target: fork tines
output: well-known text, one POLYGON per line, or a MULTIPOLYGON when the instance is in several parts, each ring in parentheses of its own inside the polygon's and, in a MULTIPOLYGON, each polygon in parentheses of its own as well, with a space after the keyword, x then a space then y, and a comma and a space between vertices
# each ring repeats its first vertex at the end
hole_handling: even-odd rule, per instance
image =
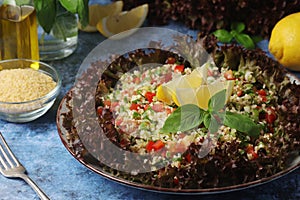
MULTIPOLYGON (((1 137, 0 146, 0 162, 4 169, 8 169, 9 168, 8 164, 11 166, 9 167, 17 166, 21 165, 9 147, 3 136, 1 132, 0 133, 0 139, 1 137)), ((0 167, 0 171, 2 169, 1 165, 0 167)))

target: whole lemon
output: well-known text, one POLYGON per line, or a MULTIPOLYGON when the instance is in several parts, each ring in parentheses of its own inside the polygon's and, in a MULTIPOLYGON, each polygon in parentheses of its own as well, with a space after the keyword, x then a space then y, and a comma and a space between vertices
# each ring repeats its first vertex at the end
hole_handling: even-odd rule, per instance
POLYGON ((287 16, 277 22, 272 31, 269 43, 269 50, 274 56, 278 61, 280 63, 284 66, 292 70, 300 71, 300 12, 298 12, 287 16))

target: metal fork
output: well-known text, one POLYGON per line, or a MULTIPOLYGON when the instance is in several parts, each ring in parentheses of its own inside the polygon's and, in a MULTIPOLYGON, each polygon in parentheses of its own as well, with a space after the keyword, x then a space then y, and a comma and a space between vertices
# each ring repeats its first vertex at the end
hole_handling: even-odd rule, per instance
POLYGON ((0 133, 0 139, 1 137, 0 146, 0 163, 1 163, 0 167, 0 171, 5 177, 10 178, 20 178, 22 179, 30 185, 35 192, 39 195, 40 199, 44 200, 48 200, 50 199, 34 182, 34 181, 29 178, 26 173, 26 170, 18 160, 10 149, 1 132, 0 133), (2 147, 1 143, 2 141, 3 145, 2 147))

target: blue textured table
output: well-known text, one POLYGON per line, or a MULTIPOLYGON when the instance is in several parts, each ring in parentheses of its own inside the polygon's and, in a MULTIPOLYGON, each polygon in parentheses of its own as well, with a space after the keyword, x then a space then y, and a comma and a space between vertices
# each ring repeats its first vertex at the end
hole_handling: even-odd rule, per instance
MULTIPOLYGON (((58 134, 55 121, 57 108, 61 100, 66 93, 72 86, 74 82, 76 74, 83 60, 92 49, 98 44, 105 39, 98 33, 86 33, 80 32, 79 37, 79 45, 75 53, 69 57, 58 61, 47 62, 56 68, 62 76, 63 80, 62 84, 63 88, 54 106, 42 117, 32 122, 23 124, 17 124, 5 122, 0 120, 0 130, 3 134, 11 148, 22 163, 27 169, 29 175, 49 196, 53 200, 63 200, 76 199, 80 200, 93 199, 197 199, 201 199, 205 200, 210 199, 222 200, 231 199, 241 199, 245 200, 256 199, 300 199, 300 169, 296 170, 285 176, 269 183, 240 191, 216 195, 184 196, 169 195, 145 191, 127 187, 106 179, 91 171, 77 161, 71 155, 65 148, 60 139, 58 134)), ((21 180, 13 179, 7 179, 0 175, 0 200, 34 199, 38 199, 35 193, 26 183, 21 180)), ((183 27, 181 31, 193 34, 196 32, 189 32, 183 27)), ((266 43, 261 44, 266 46, 266 43)))

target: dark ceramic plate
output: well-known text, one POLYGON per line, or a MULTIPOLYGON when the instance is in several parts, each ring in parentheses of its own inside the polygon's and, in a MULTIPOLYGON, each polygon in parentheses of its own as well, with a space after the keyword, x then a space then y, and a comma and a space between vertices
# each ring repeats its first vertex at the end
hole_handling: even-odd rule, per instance
MULTIPOLYGON (((274 180, 283 176, 294 170, 300 166, 300 156, 295 156, 291 162, 288 168, 284 169, 284 170, 269 177, 254 181, 241 184, 224 187, 213 188, 203 189, 183 189, 165 188, 152 186, 139 183, 128 180, 118 176, 114 173, 108 172, 107 167, 97 159, 93 155, 90 151, 94 151, 90 148, 86 149, 81 139, 76 130, 72 128, 71 124, 65 122, 64 118, 71 118, 73 117, 68 115, 71 108, 69 103, 72 102, 73 94, 71 89, 62 100, 59 107, 57 114, 57 124, 58 132, 62 142, 67 150, 71 153, 72 156, 85 166, 96 173, 104 177, 122 184, 136 188, 141 189, 158 192, 178 194, 208 194, 228 192, 233 191, 240 190, 248 188, 262 184, 274 180)), ((291 74, 292 79, 297 79, 291 74)))
MULTIPOLYGON (((139 181, 134 181, 135 177, 129 173, 125 173, 112 168, 99 157, 95 152, 100 152, 105 151, 105 148, 101 149, 104 142, 108 139, 100 135, 96 127, 99 126, 98 119, 95 113, 95 94, 98 88, 99 79, 108 78, 112 84, 118 80, 116 75, 120 72, 125 73, 134 65, 138 66, 147 63, 163 63, 170 54, 166 51, 150 50, 148 54, 141 51, 135 52, 133 57, 127 55, 122 59, 117 59, 110 62, 105 62, 99 61, 99 52, 94 51, 90 57, 82 63, 90 67, 79 76, 78 81, 75 85, 65 96, 62 100, 57 113, 57 126, 59 135, 66 149, 70 152, 72 156, 85 166, 96 173, 104 177, 122 184, 136 188, 157 192, 180 194, 208 194, 229 192, 257 186, 261 184, 266 183, 281 177, 292 171, 300 166, 300 160, 299 151, 293 149, 287 152, 289 159, 285 159, 286 163, 285 167, 282 171, 278 171, 264 178, 239 184, 229 184, 226 186, 202 188, 195 189, 189 188, 182 189, 154 186, 143 183, 139 181), (127 70, 112 67, 113 62, 117 66, 123 66, 127 70), (100 69, 104 65, 108 65, 108 68, 100 69), (77 104, 79 99, 81 104, 77 104)), ((230 47, 225 47, 224 51, 233 55, 234 60, 222 55, 218 59, 227 59, 233 65, 240 61, 241 57, 246 58, 251 56, 251 60, 259 60, 258 65, 267 73, 274 73, 281 81, 287 75, 292 82, 296 81, 299 85, 299 80, 293 75, 278 67, 278 63, 274 64, 272 60, 266 58, 267 56, 261 52, 257 54, 238 48, 234 50, 230 47), (279 71, 272 71, 275 69, 279 71), (265 67, 266 65, 271 67, 265 67)), ((299 86, 292 86, 298 90, 299 86)), ((200 51, 190 51, 193 53, 200 51)), ((223 63, 218 60, 215 62, 223 63)), ((112 157, 115 155, 107 155, 112 157)))
POLYGON ((62 100, 59 107, 57 114, 57 124, 58 132, 62 142, 67 150, 71 153, 72 156, 85 166, 96 173, 106 178, 117 182, 122 184, 136 188, 155 192, 159 192, 177 194, 187 194, 191 195, 193 194, 197 195, 204 194, 210 194, 228 192, 240 190, 260 185, 271 181, 281 177, 285 175, 294 170, 300 166, 300 157, 295 158, 292 165, 288 168, 270 177, 247 183, 225 187, 218 188, 200 189, 184 189, 164 188, 146 185, 130 181, 119 177, 114 174, 107 172, 104 167, 90 152, 86 150, 76 132, 71 132, 66 129, 63 124, 63 120, 65 117, 65 113, 68 112, 67 100, 72 99, 71 90, 62 100))

